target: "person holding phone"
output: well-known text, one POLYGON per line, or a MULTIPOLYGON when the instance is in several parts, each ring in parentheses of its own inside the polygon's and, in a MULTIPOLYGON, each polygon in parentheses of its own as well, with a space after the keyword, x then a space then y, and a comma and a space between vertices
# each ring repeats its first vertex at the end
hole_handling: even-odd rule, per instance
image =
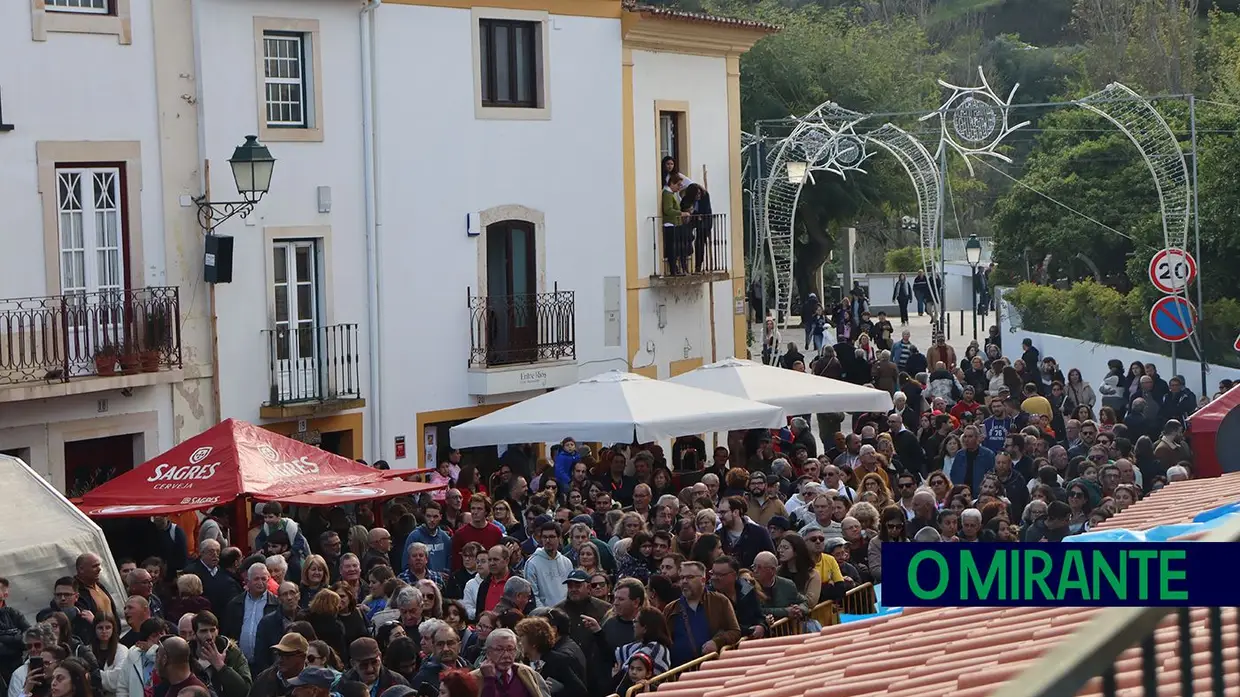
POLYGON ((45 646, 54 645, 56 640, 55 630, 48 623, 39 623, 23 632, 23 645, 27 658, 14 672, 10 679, 6 697, 20 697, 34 695, 33 688, 39 686, 45 674, 42 653, 45 646))

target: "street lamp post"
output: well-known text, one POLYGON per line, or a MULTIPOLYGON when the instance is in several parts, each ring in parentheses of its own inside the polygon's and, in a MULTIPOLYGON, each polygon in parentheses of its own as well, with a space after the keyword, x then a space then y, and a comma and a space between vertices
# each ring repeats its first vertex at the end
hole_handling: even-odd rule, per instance
POLYGON ((965 249, 966 260, 972 269, 971 281, 972 285, 973 338, 976 342, 978 333, 977 322, 978 294, 978 267, 981 260, 982 246, 976 234, 971 234, 966 242, 965 249))
POLYGON ((275 161, 267 147, 258 142, 257 136, 248 135, 243 144, 237 147, 229 161, 236 188, 241 197, 240 201, 209 201, 209 193, 194 199, 198 209, 199 224, 210 236, 221 223, 234 216, 246 217, 269 190, 275 161))

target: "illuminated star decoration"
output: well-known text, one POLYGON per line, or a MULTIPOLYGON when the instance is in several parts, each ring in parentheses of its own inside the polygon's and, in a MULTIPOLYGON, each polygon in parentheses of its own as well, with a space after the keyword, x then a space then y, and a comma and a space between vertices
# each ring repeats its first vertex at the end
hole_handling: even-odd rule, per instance
POLYGON ((1013 161, 997 149, 1004 139, 1013 132, 1030 124, 1028 120, 1013 126, 1009 125, 1009 109, 1020 83, 1015 84, 1006 100, 1001 99, 993 90, 986 79, 983 69, 979 66, 978 73, 982 85, 977 87, 961 87, 939 80, 939 84, 954 92, 937 111, 921 117, 920 121, 926 121, 936 117, 940 118, 940 140, 936 157, 942 156, 944 146, 949 146, 964 157, 970 176, 974 175, 971 158, 977 156, 993 157, 1008 163, 1013 161))

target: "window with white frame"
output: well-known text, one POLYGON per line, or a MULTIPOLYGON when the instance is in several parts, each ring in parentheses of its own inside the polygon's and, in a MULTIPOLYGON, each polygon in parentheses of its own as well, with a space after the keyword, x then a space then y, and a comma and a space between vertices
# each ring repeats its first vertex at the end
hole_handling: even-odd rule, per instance
POLYGON ((45 0, 45 7, 46 11, 91 14, 112 14, 111 0, 45 0))
POLYGON ((268 128, 311 128, 313 124, 313 112, 311 61, 307 60, 312 48, 309 34, 294 32, 264 31, 263 36, 263 71, 266 124, 268 128))
POLYGON ((66 295, 117 291, 124 288, 125 271, 124 216, 121 193, 123 173, 120 167, 57 167, 57 201, 62 293, 66 295))

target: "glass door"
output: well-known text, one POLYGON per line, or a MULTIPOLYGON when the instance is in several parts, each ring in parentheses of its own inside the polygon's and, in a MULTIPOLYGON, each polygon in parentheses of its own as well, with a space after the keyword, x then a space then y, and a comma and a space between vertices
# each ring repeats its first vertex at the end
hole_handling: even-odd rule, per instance
POLYGON ((290 241, 274 244, 275 348, 277 389, 281 403, 319 399, 322 391, 320 383, 317 303, 318 295, 318 265, 316 244, 312 241, 290 241))
POLYGON ((533 224, 523 221, 504 221, 487 227, 488 364, 502 364, 537 361, 538 339, 538 302, 536 272, 535 232, 533 224))

